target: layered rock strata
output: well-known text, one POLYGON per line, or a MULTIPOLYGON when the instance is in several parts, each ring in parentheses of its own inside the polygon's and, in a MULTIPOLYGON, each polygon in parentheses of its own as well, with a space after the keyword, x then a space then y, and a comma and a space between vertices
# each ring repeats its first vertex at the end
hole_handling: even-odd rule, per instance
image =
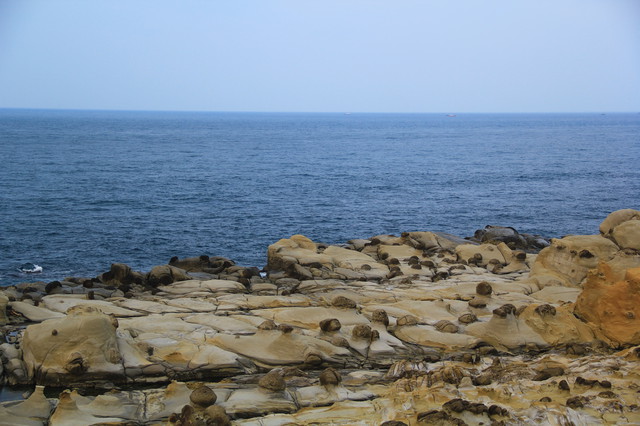
POLYGON ((539 423, 610 424, 639 422, 640 335, 640 257, 636 230, 640 212, 629 210, 613 213, 602 223, 600 235, 556 238, 536 255, 533 245, 545 246, 543 239, 523 236, 511 228, 487 227, 470 241, 442 233, 410 232, 398 236, 382 235, 337 246, 316 243, 300 234, 270 245, 266 269, 240 267, 227 259, 204 256, 180 260, 176 258, 144 275, 119 263, 97 278, 70 278, 50 283, 31 283, 5 288, 0 297, 6 342, 0 345, 3 383, 39 386, 27 400, 0 404, 1 419, 12 424, 262 424, 522 424, 539 423), (51 386, 68 386, 73 389, 45 397, 51 386))

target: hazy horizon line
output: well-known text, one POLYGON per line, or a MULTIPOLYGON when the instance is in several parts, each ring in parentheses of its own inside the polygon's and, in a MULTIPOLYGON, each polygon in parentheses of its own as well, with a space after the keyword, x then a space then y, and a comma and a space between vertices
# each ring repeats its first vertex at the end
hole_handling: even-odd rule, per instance
POLYGON ((345 115, 360 114, 441 114, 454 116, 460 114, 465 114, 469 115, 474 114, 640 114, 640 111, 610 111, 606 110, 596 111, 353 111, 347 110, 325 111, 288 111, 284 110, 280 111, 262 110, 230 110, 164 109, 132 109, 98 108, 57 108, 35 107, 0 107, 0 111, 5 110, 36 111, 40 111, 99 112, 129 112, 152 113, 245 113, 268 114, 341 114, 345 115))

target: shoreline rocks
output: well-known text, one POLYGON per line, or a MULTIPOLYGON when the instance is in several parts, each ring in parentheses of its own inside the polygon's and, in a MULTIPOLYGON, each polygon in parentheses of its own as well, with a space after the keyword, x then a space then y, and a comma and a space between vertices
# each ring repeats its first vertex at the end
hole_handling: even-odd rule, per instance
POLYGON ((352 240, 342 247, 316 243, 299 234, 269 245, 266 271, 242 267, 225 258, 204 256, 172 260, 145 273, 132 271, 127 265, 113 264, 109 271, 93 279, 71 277, 51 283, 27 284, 6 288, 0 295, 0 318, 6 342, 0 345, 3 384, 41 386, 25 402, 0 404, 0 410, 15 424, 56 424, 126 422, 141 424, 266 424, 349 423, 356 419, 373 424, 420 424, 425 422, 526 424, 531 422, 626 423, 640 422, 635 380, 640 374, 640 255, 638 251, 640 211, 613 212, 601 225, 601 235, 563 237, 549 243, 518 233, 513 228, 487 227, 470 240, 434 232, 407 232, 399 236, 379 235, 367 240, 352 240), (77 389, 45 399, 46 389, 64 385, 77 389), (505 396, 517 393, 525 405, 505 396), (90 388, 93 396, 80 394, 90 388))

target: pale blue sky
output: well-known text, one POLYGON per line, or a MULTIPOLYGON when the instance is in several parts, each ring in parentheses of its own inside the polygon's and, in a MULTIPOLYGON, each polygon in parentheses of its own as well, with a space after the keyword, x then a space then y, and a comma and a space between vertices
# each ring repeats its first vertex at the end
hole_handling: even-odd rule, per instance
POLYGON ((209 0, 0 0, 0 108, 132 109, 137 110, 423 112, 549 112, 640 111, 640 0, 401 0, 209 0))

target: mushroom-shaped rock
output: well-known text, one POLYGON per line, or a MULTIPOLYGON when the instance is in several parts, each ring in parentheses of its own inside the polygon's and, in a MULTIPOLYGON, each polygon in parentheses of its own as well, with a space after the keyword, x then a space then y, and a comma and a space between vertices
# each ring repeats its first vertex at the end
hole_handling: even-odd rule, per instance
POLYGON ((386 311, 382 309, 377 309, 379 310, 375 310, 372 314, 372 322, 378 322, 383 324, 386 326, 390 325, 389 324, 389 319, 388 315, 386 311))
POLYGON ((170 265, 161 265, 153 268, 146 276, 146 280, 149 285, 156 287, 173 283, 179 281, 184 281, 192 279, 184 270, 170 265))
POLYGON ((210 424, 216 426, 231 426, 231 421, 228 415, 223 407, 219 405, 210 405, 205 411, 208 420, 207 424, 210 424))
POLYGON ((286 383, 284 379, 281 371, 277 369, 273 369, 259 380, 258 385, 262 388, 275 392, 283 391, 286 387, 286 383))
POLYGON ((260 330, 274 330, 277 328, 277 324, 272 320, 268 319, 264 321, 258 326, 259 331, 260 330))
POLYGON ((333 298, 331 303, 334 307, 343 308, 349 308, 351 309, 356 308, 357 305, 356 302, 344 296, 335 296, 337 297, 333 298))
POLYGON ((441 320, 441 321, 436 322, 435 327, 438 331, 446 333, 456 333, 459 331, 459 327, 451 322, 447 320, 441 320))
POLYGON ((463 313, 458 319, 459 322, 463 324, 469 324, 477 321, 478 320, 476 316, 472 313, 463 313))
POLYGON ((370 339, 372 335, 372 330, 370 326, 366 324, 359 324, 353 327, 352 334, 353 338, 370 339))
POLYGON ((505 304, 500 307, 493 310, 493 314, 499 317, 504 318, 508 316, 506 315, 512 314, 510 315, 515 315, 516 311, 516 309, 514 305, 510 304, 505 304))
POLYGON ((216 403, 217 397, 215 393, 212 389, 205 385, 201 385, 196 388, 190 395, 190 401, 195 405, 199 407, 206 408, 216 403))
POLYGON ((485 308, 487 305, 487 301, 483 298, 476 298, 478 297, 471 299, 468 303, 470 307, 481 309, 481 308, 485 308))
POLYGON ((340 330, 341 326, 341 324, 339 320, 335 318, 330 318, 332 319, 326 319, 321 321, 319 325, 320 325, 320 329, 325 332, 332 332, 340 330))
POLYGON ((342 377, 338 371, 331 367, 329 367, 322 372, 319 377, 320 384, 324 386, 333 385, 333 386, 337 385, 342 381, 342 377))
POLYGON ((411 326, 416 325, 418 324, 418 320, 415 316, 411 315, 405 315, 405 316, 398 318, 396 322, 398 326, 411 326))
POLYGON ((493 290, 492 291, 492 287, 489 282, 483 281, 479 283, 478 283, 476 287, 476 292, 478 295, 487 296, 491 295, 493 290))

